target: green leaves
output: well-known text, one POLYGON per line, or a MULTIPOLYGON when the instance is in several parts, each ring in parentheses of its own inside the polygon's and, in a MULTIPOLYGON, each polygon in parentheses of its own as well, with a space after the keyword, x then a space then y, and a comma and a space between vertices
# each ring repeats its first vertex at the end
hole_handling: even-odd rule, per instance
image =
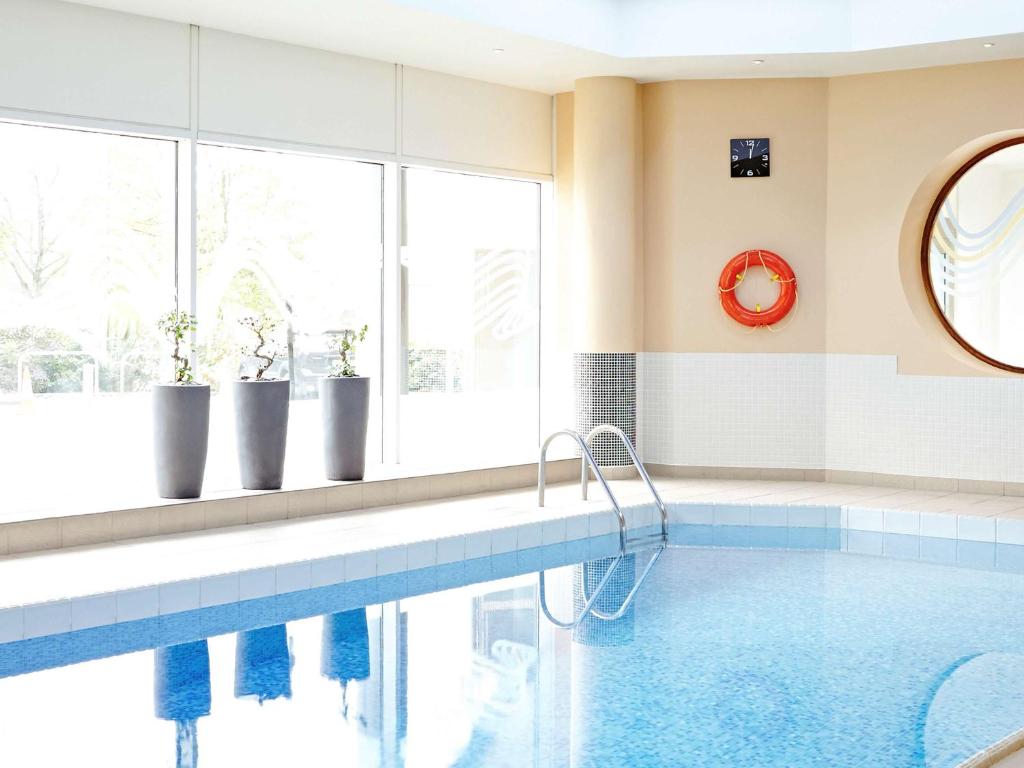
POLYGON ((239 321, 240 325, 256 335, 256 344, 245 351, 258 361, 255 379, 260 380, 273 363, 276 357, 276 351, 269 343, 268 337, 273 333, 280 323, 276 320, 264 315, 242 317, 239 321))
POLYGON ((329 342, 332 349, 337 352, 339 359, 334 365, 330 375, 334 377, 357 377, 353 359, 356 343, 362 343, 365 339, 368 332, 368 325, 364 325, 358 331, 351 329, 344 330, 339 334, 332 337, 329 342))
POLYGON ((173 345, 172 359, 174 363, 175 383, 180 384, 190 384, 194 382, 194 378, 188 357, 182 353, 182 347, 187 335, 197 330, 197 320, 193 314, 182 311, 174 310, 158 318, 157 326, 160 331, 173 345))

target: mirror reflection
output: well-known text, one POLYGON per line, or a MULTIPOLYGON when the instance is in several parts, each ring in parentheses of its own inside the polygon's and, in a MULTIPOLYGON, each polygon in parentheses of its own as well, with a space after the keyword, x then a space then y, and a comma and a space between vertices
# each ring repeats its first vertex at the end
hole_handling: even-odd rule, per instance
POLYGON ((930 287, 937 307, 959 341, 973 352, 1004 366, 1024 367, 1024 303, 1019 300, 1024 291, 1024 166, 1024 142, 999 149, 981 158, 957 179, 937 208, 929 236, 927 259, 930 287))

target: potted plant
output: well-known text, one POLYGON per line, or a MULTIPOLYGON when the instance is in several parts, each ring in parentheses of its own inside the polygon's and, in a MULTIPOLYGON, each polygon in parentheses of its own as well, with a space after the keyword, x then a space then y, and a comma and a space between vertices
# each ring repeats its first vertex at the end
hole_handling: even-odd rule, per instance
POLYGON ((163 498, 198 498, 201 494, 207 457, 210 413, 210 386, 195 382, 189 359, 182 349, 188 335, 197 329, 195 316, 175 309, 158 319, 157 326, 172 344, 173 382, 156 384, 153 388, 155 466, 158 495, 163 498))
POLYGON ((319 381, 319 387, 324 433, 324 455, 326 476, 330 480, 362 480, 365 469, 365 454, 369 406, 369 378, 357 375, 353 360, 355 344, 365 340, 368 328, 365 324, 360 330, 346 330, 333 337, 331 345, 339 356, 329 375, 319 381))
POLYGON ((242 488, 255 490, 274 490, 282 487, 286 446, 290 389, 289 380, 265 377, 266 372, 273 365, 276 355, 269 339, 279 323, 264 316, 242 318, 239 323, 255 336, 255 343, 246 351, 256 362, 255 376, 243 376, 233 385, 237 446, 242 488))

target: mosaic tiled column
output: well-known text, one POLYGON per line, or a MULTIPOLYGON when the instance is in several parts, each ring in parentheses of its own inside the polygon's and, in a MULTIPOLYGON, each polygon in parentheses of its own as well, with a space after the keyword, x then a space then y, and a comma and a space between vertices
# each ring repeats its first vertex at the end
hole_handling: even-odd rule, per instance
MULTIPOLYGON (((573 642, 594 647, 630 645, 634 637, 635 604, 631 604, 622 617, 613 621, 589 615, 573 630, 573 642)), ((619 609, 636 583, 635 564, 635 554, 626 554, 615 569, 593 607, 604 614, 611 614, 619 609)), ((604 558, 574 566, 573 583, 574 617, 582 611, 587 597, 594 594, 615 558, 604 558)))
MULTIPOLYGON (((597 425, 610 424, 622 430, 632 443, 636 445, 637 410, 636 357, 636 353, 576 353, 574 359, 575 430, 585 436, 597 425)), ((592 449, 595 458, 600 466, 624 466, 632 464, 627 452, 617 436, 606 434, 596 435, 592 449)))

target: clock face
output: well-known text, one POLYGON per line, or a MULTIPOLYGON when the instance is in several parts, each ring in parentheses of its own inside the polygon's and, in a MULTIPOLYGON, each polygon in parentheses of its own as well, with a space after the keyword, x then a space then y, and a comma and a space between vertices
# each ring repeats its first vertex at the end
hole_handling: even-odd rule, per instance
POLYGON ((730 143, 731 155, 731 176, 735 178, 740 177, 766 177, 770 175, 770 162, 769 139, 765 138, 753 138, 749 139, 732 139, 730 143))

